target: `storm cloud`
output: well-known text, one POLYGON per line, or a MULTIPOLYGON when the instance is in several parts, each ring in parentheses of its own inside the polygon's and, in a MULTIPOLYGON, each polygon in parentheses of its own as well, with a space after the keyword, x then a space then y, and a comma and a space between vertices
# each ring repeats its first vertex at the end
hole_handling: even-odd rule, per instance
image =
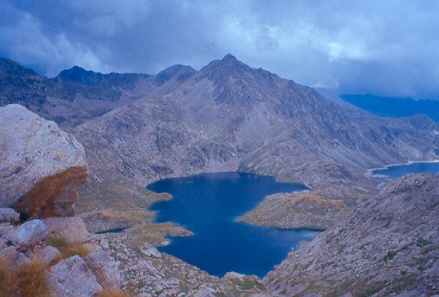
POLYGON ((341 93, 370 93, 379 95, 439 99, 439 1, 429 1, 322 1, 316 0, 288 1, 139 1, 134 0, 116 1, 85 0, 65 1, 24 1, 2 0, 0 4, 0 54, 32 68, 44 75, 53 76, 62 70, 76 65, 99 72, 137 72, 154 74, 174 64, 184 64, 199 69, 211 61, 230 53, 245 63, 256 68, 261 67, 298 83, 317 87, 332 88, 341 93))

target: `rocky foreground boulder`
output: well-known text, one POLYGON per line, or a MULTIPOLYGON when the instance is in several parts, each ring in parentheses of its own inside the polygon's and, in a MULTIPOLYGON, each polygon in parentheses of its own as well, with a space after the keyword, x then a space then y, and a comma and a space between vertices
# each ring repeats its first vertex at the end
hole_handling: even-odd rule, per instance
POLYGON ((78 198, 78 190, 84 183, 88 175, 88 171, 83 147, 73 136, 59 129, 54 122, 46 120, 31 112, 22 106, 14 104, 0 108, 0 207, 7 208, 14 208, 22 214, 32 217, 70 216, 75 214, 74 204, 78 198))
POLYGON ((60 130, 54 122, 47 121, 32 113, 20 105, 9 105, 0 109, 0 297, 53 296, 81 296, 88 297, 100 295, 107 296, 108 292, 120 292, 120 275, 117 262, 103 249, 109 245, 102 236, 90 234, 87 230, 83 221, 78 217, 73 217, 79 189, 85 181, 88 174, 83 147, 70 135, 60 130))
MULTIPOLYGON (((5 297, 16 296, 91 296, 107 291, 118 291, 120 286, 120 273, 116 262, 102 247, 108 245, 102 236, 89 234, 85 228, 77 228, 74 236, 63 237, 59 234, 59 230, 50 219, 45 222, 39 219, 34 219, 17 226, 5 220, 0 220, 0 295, 5 297)), ((72 230, 83 222, 78 218, 55 218, 58 224, 72 230)))
POLYGON ((436 296, 439 292, 439 175, 433 176, 426 174, 415 175, 411 174, 394 181, 381 191, 379 195, 365 202, 349 214, 337 225, 328 230, 311 242, 303 244, 299 250, 290 253, 284 261, 264 278, 264 284, 277 293, 283 296, 388 296, 394 294, 401 296, 436 296))

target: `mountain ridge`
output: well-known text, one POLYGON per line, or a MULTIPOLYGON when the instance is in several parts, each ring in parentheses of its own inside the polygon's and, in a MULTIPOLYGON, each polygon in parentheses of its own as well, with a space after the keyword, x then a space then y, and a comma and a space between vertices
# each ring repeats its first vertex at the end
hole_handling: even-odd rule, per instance
POLYGON ((154 75, 130 74, 101 74, 75 67, 65 72, 78 72, 74 80, 65 81, 59 77, 51 79, 36 76, 36 86, 17 95, 19 89, 9 77, 3 78, 2 100, 1 104, 17 102, 47 118, 55 120, 63 128, 79 137, 89 150, 89 163, 92 171, 100 172, 108 178, 107 170, 93 156, 107 153, 116 159, 115 180, 122 176, 135 178, 136 183, 144 184, 163 178, 197 173, 230 170, 272 175, 281 180, 305 182, 308 186, 321 188, 336 183, 338 188, 347 185, 360 188, 373 188, 373 182, 362 175, 367 167, 377 167, 391 163, 402 163, 410 160, 435 159, 439 141, 434 131, 439 131, 436 125, 423 118, 411 118, 407 120, 378 118, 359 112, 353 116, 341 107, 320 95, 313 89, 279 77, 269 71, 248 66, 229 54, 222 59, 213 61, 198 71, 188 66, 174 65, 154 75), (131 153, 127 147, 123 152, 111 146, 110 135, 125 146, 131 141, 131 153), (144 152, 141 143, 145 143, 149 149, 144 152), (139 169, 133 167, 134 158, 139 169))
POLYGON ((339 182, 339 186, 359 182, 368 189, 373 183, 362 176, 361 172, 368 167, 390 162, 398 162, 423 156, 435 157, 433 145, 439 140, 431 132, 437 128, 434 123, 427 123, 422 132, 428 140, 424 141, 409 133, 413 126, 403 121, 390 121, 364 115, 363 123, 353 119, 334 103, 322 97, 313 89, 301 86, 270 73, 249 67, 228 55, 222 60, 213 61, 168 93, 156 98, 142 98, 131 104, 76 127, 75 132, 83 143, 90 143, 94 152, 103 147, 113 150, 104 134, 116 136, 126 148, 124 152, 120 151, 110 154, 116 159, 133 161, 137 170, 129 166, 122 170, 139 182, 148 183, 162 178, 207 172, 230 170, 272 175, 279 179, 298 182, 305 181, 310 187, 339 182), (218 74, 216 68, 234 67, 238 69, 229 69, 217 80, 212 74, 218 74), (406 147, 406 151, 402 154, 395 150, 396 145, 406 147), (364 121, 378 119, 379 124, 365 124, 364 121), (139 145, 139 139, 145 140, 148 146, 139 145), (118 127, 123 125, 127 127, 118 132, 118 127), (150 155, 147 160, 141 154, 150 155), (311 172, 319 172, 313 178, 311 172))

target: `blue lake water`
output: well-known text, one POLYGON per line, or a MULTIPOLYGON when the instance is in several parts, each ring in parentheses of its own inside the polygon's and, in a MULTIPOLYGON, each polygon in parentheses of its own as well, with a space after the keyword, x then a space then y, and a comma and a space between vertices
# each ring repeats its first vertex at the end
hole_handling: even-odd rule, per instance
MULTIPOLYGON (((429 172, 433 174, 439 173, 439 162, 418 162, 410 164, 390 166, 387 168, 379 169, 375 169, 370 172, 374 175, 385 176, 391 178, 397 178, 403 175, 410 173, 416 173, 429 172)), ((380 180, 385 180, 385 177, 376 177, 380 180)))
POLYGON ((148 185, 148 189, 157 192, 167 192, 175 196, 172 200, 154 204, 152 209, 158 212, 156 222, 174 222, 193 232, 194 236, 182 238, 172 238, 170 245, 159 248, 159 250, 173 255, 214 275, 222 276, 229 271, 247 274, 254 274, 262 277, 277 264, 281 262, 292 248, 297 247, 301 241, 310 241, 317 235, 310 230, 282 230, 253 226, 244 223, 234 222, 235 218, 256 207, 266 195, 282 192, 289 192, 307 189, 304 185, 298 184, 277 182, 271 177, 240 173, 217 173, 213 174, 204 174, 183 178, 167 179, 148 185))

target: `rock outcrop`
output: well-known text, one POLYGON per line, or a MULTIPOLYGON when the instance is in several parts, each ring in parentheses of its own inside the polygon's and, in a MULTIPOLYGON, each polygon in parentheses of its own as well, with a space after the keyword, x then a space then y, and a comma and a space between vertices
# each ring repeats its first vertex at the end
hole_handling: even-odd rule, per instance
POLYGON ((303 244, 297 251, 291 252, 281 264, 264 278, 264 283, 275 292, 285 296, 388 296, 394 294, 401 296, 431 296, 439 293, 439 238, 438 234, 439 200, 439 175, 421 174, 419 175, 407 175, 391 183, 377 196, 366 201, 335 226, 323 233, 313 241, 303 244))
POLYGON ((78 217, 67 217, 75 214, 75 203, 78 197, 78 191, 86 179, 88 174, 83 147, 70 135, 60 130, 54 122, 47 121, 19 105, 9 105, 0 109, 0 273, 1 295, 6 297, 21 296, 93 296, 106 290, 119 291, 120 279, 118 265, 103 248, 108 245, 102 236, 89 234, 83 221, 78 217), (34 218, 20 223, 28 218, 34 218))
POLYGON ((310 193, 280 193, 267 196, 255 209, 238 218, 237 220, 256 225, 274 228, 289 229, 299 229, 303 228, 310 229, 326 229, 339 222, 342 217, 346 214, 349 208, 343 200, 332 200, 322 196, 317 193, 312 192, 310 193))
POLYGON ((78 197, 78 191, 87 178, 88 173, 83 146, 72 136, 60 130, 54 122, 48 121, 29 111, 20 105, 13 104, 0 108, 0 156, 1 160, 0 167, 0 207, 11 207, 28 216, 41 217, 75 215, 74 205, 78 197))
POLYGON ((93 273, 87 266, 84 260, 80 256, 76 255, 53 266, 48 274, 48 281, 55 296, 95 296, 98 292, 103 290, 102 286, 97 282, 96 277, 93 273))
MULTIPOLYGON (((79 218, 58 218, 43 220, 38 219, 30 220, 19 226, 13 226, 10 222, 0 224, 0 284, 5 285, 1 276, 7 274, 17 281, 7 284, 11 286, 19 284, 15 291, 28 290, 38 284, 30 283, 22 283, 20 271, 31 265, 37 265, 41 268, 38 273, 42 273, 40 285, 44 285, 48 287, 53 296, 94 296, 105 289, 115 291, 120 290, 120 276, 118 263, 102 248, 109 245, 101 236, 89 234, 85 228, 79 228, 75 229, 74 226, 85 226, 79 218), (57 230, 66 226, 68 227, 65 233, 61 234, 57 230), (67 237, 67 232, 72 232, 74 228, 74 235, 67 237), (55 222, 59 228, 54 227, 55 222)), ((16 296, 12 294, 4 297, 16 296)))
POLYGON ((49 235, 49 231, 46 225, 39 219, 37 219, 30 221, 26 222, 15 229, 4 237, 7 241, 12 243, 13 245, 26 248, 29 247, 33 247, 42 242, 46 240, 49 235))
POLYGON ((51 217, 43 220, 50 232, 52 237, 58 238, 62 238, 71 243, 76 242, 84 242, 89 239, 90 235, 84 223, 81 218, 77 217, 51 217))

